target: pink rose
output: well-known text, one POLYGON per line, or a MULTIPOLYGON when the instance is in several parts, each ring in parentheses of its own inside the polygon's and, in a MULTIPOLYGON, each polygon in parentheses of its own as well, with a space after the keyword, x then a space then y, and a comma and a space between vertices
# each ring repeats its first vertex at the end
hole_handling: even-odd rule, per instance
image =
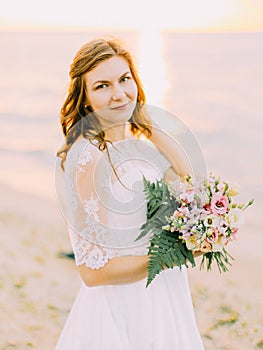
POLYGON ((203 207, 203 208, 205 211, 206 212, 212 213, 211 206, 209 204, 205 204, 203 207))
POLYGON ((217 215, 222 215, 226 213, 229 205, 229 202, 227 196, 223 195, 220 193, 216 193, 212 195, 210 207, 213 213, 217 215))

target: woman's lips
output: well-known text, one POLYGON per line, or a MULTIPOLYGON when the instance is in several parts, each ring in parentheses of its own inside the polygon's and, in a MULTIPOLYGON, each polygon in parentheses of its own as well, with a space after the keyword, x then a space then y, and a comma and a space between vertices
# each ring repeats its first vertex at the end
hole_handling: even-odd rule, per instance
POLYGON ((115 110, 121 110, 125 109, 128 104, 130 103, 128 102, 120 105, 119 105, 111 107, 110 109, 115 110))

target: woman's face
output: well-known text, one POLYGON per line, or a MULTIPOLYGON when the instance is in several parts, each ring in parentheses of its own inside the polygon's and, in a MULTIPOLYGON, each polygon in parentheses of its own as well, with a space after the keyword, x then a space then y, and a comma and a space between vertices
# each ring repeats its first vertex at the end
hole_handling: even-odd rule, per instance
POLYGON ((84 75, 86 86, 87 95, 86 98, 87 99, 86 103, 91 106, 93 111, 95 111, 103 126, 107 127, 116 124, 127 122, 131 117, 134 110, 137 99, 138 91, 136 83, 134 80, 127 62, 122 56, 114 56, 102 62, 95 68, 84 75))

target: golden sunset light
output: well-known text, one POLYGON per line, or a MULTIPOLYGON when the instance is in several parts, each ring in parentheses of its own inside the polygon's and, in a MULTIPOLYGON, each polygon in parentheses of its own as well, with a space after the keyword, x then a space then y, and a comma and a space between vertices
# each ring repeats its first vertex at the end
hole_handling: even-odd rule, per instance
POLYGON ((250 1, 246 0, 203 0, 199 1, 191 0, 187 0, 183 2, 179 0, 164 0, 161 2, 155 3, 148 1, 143 2, 138 0, 133 1, 129 7, 120 0, 114 0, 110 2, 93 2, 90 4, 83 0, 77 0, 73 3, 59 0, 55 2, 50 0, 43 2, 37 2, 30 0, 20 1, 16 0, 8 3, 1 9, 0 22, 0 28, 5 29, 66 29, 74 30, 83 29, 135 29, 139 30, 144 29, 151 24, 157 29, 183 31, 259 31, 263 30, 263 2, 259 0, 250 1))
POLYGON ((0 349, 76 350, 175 349, 263 349, 262 321, 263 309, 262 251, 263 241, 263 164, 262 160, 263 142, 262 94, 263 88, 263 0, 11 0, 2 2, 0 13, 0 156, 1 160, 0 183, 0 232, 1 256, 0 349), (157 251, 154 266, 147 256, 151 247, 157 251), (210 272, 200 269, 202 262, 204 267, 214 264, 210 272), (217 267, 224 269, 224 260, 229 270, 221 274, 217 267), (155 279, 145 290, 149 276, 155 279), (158 241, 151 239, 156 232, 158 241))
POLYGON ((152 28, 148 28, 148 30, 143 30, 140 37, 139 48, 139 57, 141 76, 144 83, 144 87, 147 92, 147 99, 148 103, 162 104, 163 96, 168 86, 167 78, 165 68, 164 60, 162 56, 162 48, 163 42, 161 32, 152 28), (153 75, 153 67, 160 67, 158 68, 153 75), (151 40, 154 36, 154 48, 151 40))

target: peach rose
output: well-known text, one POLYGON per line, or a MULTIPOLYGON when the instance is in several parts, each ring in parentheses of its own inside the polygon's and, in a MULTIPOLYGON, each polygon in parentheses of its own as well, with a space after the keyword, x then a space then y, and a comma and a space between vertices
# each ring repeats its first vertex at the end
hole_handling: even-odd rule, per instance
POLYGON ((212 232, 210 236, 206 238, 207 242, 209 243, 213 243, 217 242, 219 235, 219 233, 217 229, 216 228, 212 228, 212 232))

